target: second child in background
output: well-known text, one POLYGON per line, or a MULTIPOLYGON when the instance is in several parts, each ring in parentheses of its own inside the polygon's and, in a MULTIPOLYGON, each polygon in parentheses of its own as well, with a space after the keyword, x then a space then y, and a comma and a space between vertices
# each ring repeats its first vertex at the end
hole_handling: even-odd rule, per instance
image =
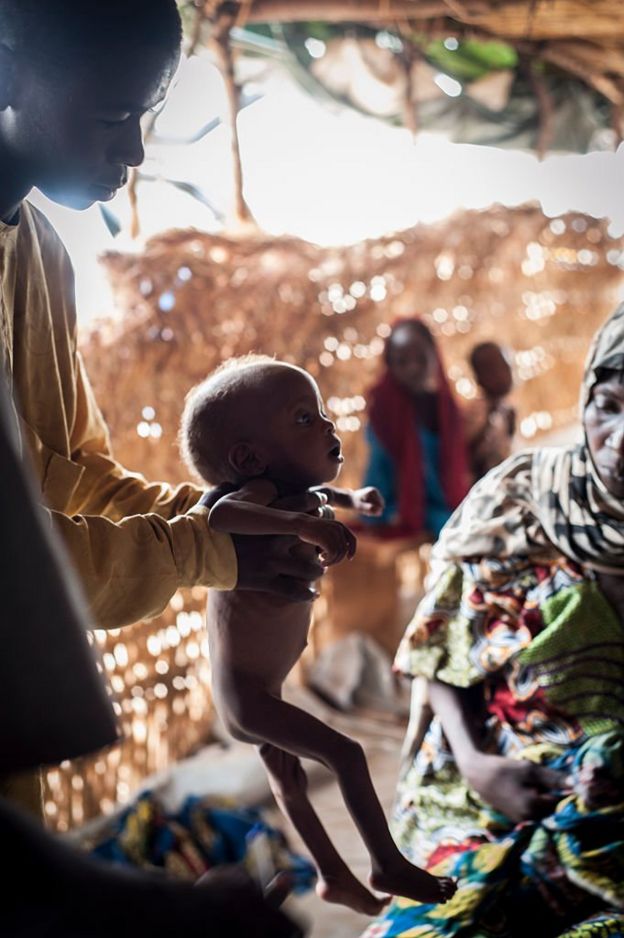
POLYGON ((469 403, 465 412, 473 482, 477 480, 510 456, 516 425, 516 410, 505 400, 512 390, 513 384, 512 371, 506 351, 495 342, 487 341, 474 346, 470 354, 469 361, 477 384, 481 393, 479 397, 469 403))
MULTIPOLYGON (((319 879, 317 891, 322 898, 373 915, 379 913, 390 894, 434 904, 450 897, 456 889, 453 880, 435 877, 408 862, 396 848, 371 779, 364 752, 360 744, 282 699, 282 685, 306 646, 312 606, 261 592, 210 591, 207 618, 214 701, 226 727, 235 738, 258 746, 277 802, 298 831, 316 863, 319 879), (299 758, 312 758, 336 773, 345 802, 371 857, 370 885, 385 896, 376 896, 355 878, 331 842, 308 797, 306 776, 299 758)), ((218 487, 201 500, 210 508, 209 523, 216 530, 244 535, 293 535, 293 542, 328 564, 336 563, 355 553, 356 541, 349 529, 332 517, 331 505, 374 516, 384 508, 376 489, 342 490, 325 485, 338 475, 342 463, 341 444, 332 421, 327 417, 318 387, 309 374, 299 368, 262 356, 249 356, 226 363, 188 395, 182 423, 182 446, 188 461, 204 480, 218 487), (312 488, 319 492, 320 515, 289 510, 289 501, 312 488)))

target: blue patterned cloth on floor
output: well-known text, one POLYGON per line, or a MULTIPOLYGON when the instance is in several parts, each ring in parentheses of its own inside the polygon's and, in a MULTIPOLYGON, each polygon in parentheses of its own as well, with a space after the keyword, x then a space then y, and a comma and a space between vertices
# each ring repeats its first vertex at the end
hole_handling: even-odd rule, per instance
POLYGON ((313 886, 316 876, 314 868, 308 860, 291 852, 283 833, 265 823, 259 810, 218 805, 213 801, 190 796, 176 814, 168 814, 153 793, 145 792, 107 827, 105 837, 92 846, 92 853, 101 859, 149 870, 159 869, 177 877, 194 880, 209 870, 223 864, 243 863, 254 874, 249 845, 260 832, 265 834, 275 872, 286 871, 292 875, 294 893, 304 893, 313 886))

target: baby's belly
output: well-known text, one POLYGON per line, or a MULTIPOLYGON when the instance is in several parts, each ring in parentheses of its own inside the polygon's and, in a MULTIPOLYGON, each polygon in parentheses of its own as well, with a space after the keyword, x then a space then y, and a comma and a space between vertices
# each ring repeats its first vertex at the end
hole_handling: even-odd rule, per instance
POLYGON ((261 593, 248 591, 234 592, 210 591, 208 600, 207 620, 212 679, 216 690, 222 675, 234 671, 251 675, 276 692, 301 655, 306 646, 312 608, 306 603, 293 603, 261 593))

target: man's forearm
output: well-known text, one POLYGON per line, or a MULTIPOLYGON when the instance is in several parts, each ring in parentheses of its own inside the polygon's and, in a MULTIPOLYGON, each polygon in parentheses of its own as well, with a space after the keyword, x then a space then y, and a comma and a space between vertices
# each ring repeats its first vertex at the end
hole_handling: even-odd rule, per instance
POLYGON ((83 587, 89 606, 99 628, 116 628, 159 615, 179 587, 205 586, 220 589, 233 589, 237 578, 237 559, 231 539, 224 534, 209 530, 206 510, 196 509, 169 522, 153 514, 129 517, 118 523, 99 517, 72 517, 42 509, 60 534, 83 587))

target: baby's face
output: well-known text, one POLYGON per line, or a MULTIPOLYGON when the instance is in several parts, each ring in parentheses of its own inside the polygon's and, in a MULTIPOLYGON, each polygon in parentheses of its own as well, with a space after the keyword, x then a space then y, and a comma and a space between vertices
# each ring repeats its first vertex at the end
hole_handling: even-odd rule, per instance
POLYGON ((268 474, 273 479, 304 487, 331 481, 338 475, 343 460, 340 440, 336 434, 334 423, 327 417, 319 390, 314 380, 306 373, 296 368, 281 366, 271 377, 268 391, 271 402, 271 416, 267 424, 266 447, 268 474))

